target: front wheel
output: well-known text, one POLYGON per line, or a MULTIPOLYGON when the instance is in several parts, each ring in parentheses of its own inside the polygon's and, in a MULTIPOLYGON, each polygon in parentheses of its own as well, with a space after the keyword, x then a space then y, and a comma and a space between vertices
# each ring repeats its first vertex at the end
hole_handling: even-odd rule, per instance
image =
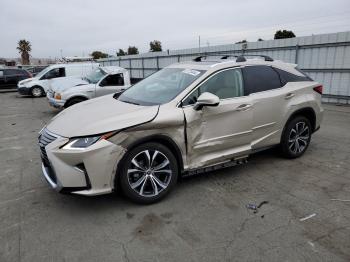
POLYGON ((142 204, 150 204, 156 202, 165 197, 176 184, 178 175, 178 168, 177 161, 172 152, 168 148, 161 144, 157 143, 146 143, 133 149, 127 154, 119 173, 120 185, 125 195, 133 201, 142 204))
POLYGON ((308 147, 310 143, 311 139, 312 128, 309 120, 305 117, 301 116, 298 116, 288 122, 283 133, 280 146, 281 146, 281 150, 283 155, 288 158, 296 158, 301 156, 305 152, 308 147))
POLYGON ((43 91, 42 87, 38 86, 35 86, 31 88, 31 95, 34 97, 40 97, 44 95, 44 91, 43 91))

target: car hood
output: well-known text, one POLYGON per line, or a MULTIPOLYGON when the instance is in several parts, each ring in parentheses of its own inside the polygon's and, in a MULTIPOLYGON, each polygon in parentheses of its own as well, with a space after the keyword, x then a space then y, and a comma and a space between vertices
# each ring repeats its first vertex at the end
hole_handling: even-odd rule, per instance
POLYGON ((68 89, 73 87, 85 85, 90 84, 86 81, 79 77, 67 77, 69 78, 55 79, 56 80, 52 81, 51 86, 52 91, 57 92, 63 92, 68 89))
POLYGON ((67 97, 73 94, 76 95, 80 93, 84 93, 90 91, 95 91, 96 85, 94 84, 85 84, 83 85, 79 85, 65 88, 58 91, 57 90, 53 90, 54 92, 58 92, 59 93, 64 94, 65 97, 67 97))
POLYGON ((123 129, 151 121, 155 118, 158 112, 159 106, 140 106, 122 102, 113 98, 113 95, 108 95, 86 101, 74 105, 64 110, 53 118, 47 126, 48 130, 58 135, 66 137, 76 137, 94 135, 123 129))
POLYGON ((33 78, 27 78, 18 82, 18 84, 23 84, 28 83, 34 80, 38 80, 37 79, 36 77, 31 77, 33 78))

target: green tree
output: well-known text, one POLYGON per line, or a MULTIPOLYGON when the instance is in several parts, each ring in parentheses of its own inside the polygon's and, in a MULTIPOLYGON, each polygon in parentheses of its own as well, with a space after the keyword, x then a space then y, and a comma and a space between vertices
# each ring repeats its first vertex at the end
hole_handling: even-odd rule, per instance
POLYGON ((235 44, 238 44, 247 43, 247 40, 244 39, 244 40, 236 42, 235 44))
POLYGON ((100 51, 94 51, 91 53, 91 57, 92 55, 93 59, 96 59, 107 58, 108 56, 109 55, 100 51))
POLYGON ((116 53, 117 55, 118 56, 125 56, 127 53, 122 49, 118 49, 120 50, 116 53))
POLYGON ((20 40, 19 39, 17 49, 21 55, 22 64, 24 65, 28 65, 30 64, 30 60, 31 44, 30 42, 24 39, 20 40))
POLYGON ((258 41, 265 41, 261 38, 258 38, 257 42, 258 41))
POLYGON ((160 41, 156 40, 152 41, 150 43, 150 52, 158 52, 162 51, 162 46, 160 41))
POLYGON ((134 46, 129 46, 128 49, 128 55, 132 55, 139 54, 138 48, 134 46))
POLYGON ((297 36, 292 32, 293 31, 286 30, 280 30, 276 31, 276 32, 274 36, 274 39, 278 39, 293 38, 297 36))

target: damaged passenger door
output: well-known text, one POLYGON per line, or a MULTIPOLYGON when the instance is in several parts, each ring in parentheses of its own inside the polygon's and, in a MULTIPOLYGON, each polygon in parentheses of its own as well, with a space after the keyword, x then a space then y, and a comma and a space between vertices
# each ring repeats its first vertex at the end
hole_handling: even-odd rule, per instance
POLYGON ((211 76, 201 84, 183 100, 182 104, 186 120, 186 125, 188 157, 188 164, 191 169, 219 163, 240 155, 249 154, 251 150, 252 130, 252 121, 253 117, 252 112, 252 101, 250 97, 244 95, 242 74, 240 68, 232 68, 217 72, 211 76), (207 92, 216 95, 220 100, 217 106, 198 106, 197 100, 202 94, 207 92))

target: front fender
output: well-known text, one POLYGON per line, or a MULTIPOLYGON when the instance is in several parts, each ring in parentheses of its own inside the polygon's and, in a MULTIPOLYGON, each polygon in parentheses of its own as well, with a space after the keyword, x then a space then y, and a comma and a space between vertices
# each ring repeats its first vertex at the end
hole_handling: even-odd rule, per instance
POLYGON ((90 97, 83 93, 73 93, 75 94, 62 95, 62 100, 63 100, 67 101, 72 99, 75 98, 83 98, 87 100, 91 98, 92 97, 90 97))

